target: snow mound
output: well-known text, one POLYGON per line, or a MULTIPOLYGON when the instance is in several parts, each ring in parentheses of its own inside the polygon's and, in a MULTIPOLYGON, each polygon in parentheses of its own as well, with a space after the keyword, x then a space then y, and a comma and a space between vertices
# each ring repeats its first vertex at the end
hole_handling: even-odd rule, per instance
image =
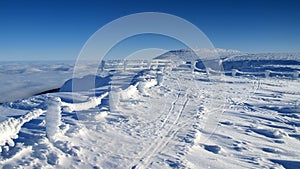
POLYGON ((88 90, 97 88, 108 85, 111 80, 110 77, 112 76, 100 77, 102 76, 92 75, 87 75, 81 78, 74 78, 67 81, 64 84, 60 89, 60 92, 71 92, 86 91, 88 90))
POLYGON ((138 83, 137 87, 138 91, 144 94, 148 95, 148 89, 158 84, 158 83, 157 79, 144 79, 144 80, 138 83))
POLYGON ((108 96, 108 92, 106 92, 104 93, 98 97, 92 97, 88 98, 88 100, 84 102, 76 103, 70 103, 62 102, 61 104, 63 107, 64 111, 69 112, 74 112, 86 110, 93 108, 94 108, 100 104, 101 104, 102 99, 108 96))
POLYGON ((138 92, 137 85, 138 87, 139 83, 134 84, 136 85, 131 85, 127 88, 121 91, 120 94, 120 100, 122 101, 126 101, 132 99, 137 98, 138 94, 138 92))
POLYGON ((120 101, 125 101, 134 100, 138 99, 139 95, 149 95, 149 89, 154 86, 158 85, 158 82, 156 78, 138 78, 139 80, 135 82, 136 83, 129 86, 129 87, 123 90, 119 90, 119 95, 120 101))
POLYGON ((253 131, 258 134, 262 135, 266 137, 278 139, 282 138, 287 135, 283 132, 279 130, 273 129, 272 130, 268 129, 252 128, 254 129, 250 129, 253 131))

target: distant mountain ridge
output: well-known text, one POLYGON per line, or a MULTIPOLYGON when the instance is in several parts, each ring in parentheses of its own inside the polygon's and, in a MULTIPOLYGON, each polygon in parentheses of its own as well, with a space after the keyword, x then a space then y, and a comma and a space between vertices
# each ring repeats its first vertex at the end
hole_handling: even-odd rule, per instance
POLYGON ((185 61, 200 60, 205 60, 220 59, 224 62, 225 61, 248 60, 291 60, 300 61, 300 53, 249 53, 243 52, 236 50, 231 49, 211 48, 200 48, 198 49, 188 49, 172 50, 165 53, 161 55, 156 57, 155 59, 181 60, 185 61))
POLYGON ((230 57, 229 57, 222 61, 230 61, 247 60, 292 60, 300 62, 300 53, 247 53, 245 54, 238 55, 230 57))
POLYGON ((225 58, 229 56, 238 55, 244 54, 243 53, 243 52, 236 50, 229 49, 213 48, 200 48, 198 49, 188 49, 172 50, 165 53, 155 58, 156 59, 161 59, 180 60, 189 61, 193 60, 206 59, 210 59, 225 58))

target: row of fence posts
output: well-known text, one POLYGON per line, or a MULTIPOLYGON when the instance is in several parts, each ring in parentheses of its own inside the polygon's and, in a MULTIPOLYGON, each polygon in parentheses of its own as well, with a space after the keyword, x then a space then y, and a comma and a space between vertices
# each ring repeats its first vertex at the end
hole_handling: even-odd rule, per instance
MULTIPOLYGON (((157 67, 161 65, 161 64, 162 63, 166 63, 166 65, 168 65, 168 61, 161 62, 161 63, 160 62, 159 60, 149 60, 141 61, 143 60, 138 60, 139 65, 136 66, 138 66, 150 69, 152 67, 157 67)), ((122 60, 124 61, 115 61, 118 62, 122 63, 121 70, 122 68, 125 72, 129 67, 130 63, 129 62, 131 61, 127 60, 122 60)), ((107 62, 103 60, 102 62, 101 60, 100 69, 102 71, 104 71, 107 64, 107 62)), ((172 62, 170 61, 169 61, 170 63, 169 64, 172 62)))
MULTIPOLYGON (((270 77, 270 74, 273 72, 270 70, 265 70, 264 74, 266 78, 270 77)), ((239 71, 240 70, 235 69, 232 69, 231 73, 233 77, 235 77, 239 71)), ((295 71, 292 73, 292 77, 295 78, 299 78, 299 71, 295 71)), ((276 72, 274 73, 278 73, 280 72, 276 72)), ((250 74, 252 73, 247 73, 250 74)), ((285 73, 280 73, 283 74, 285 73)), ((287 72, 286 74, 288 74, 287 72)))
MULTIPOLYGON (((193 73, 196 68, 196 61, 192 61, 191 63, 190 61, 190 68, 193 73)), ((269 75, 273 72, 271 70, 267 70, 264 72, 264 76, 267 78, 271 76, 269 75)), ((129 61, 125 60, 123 62, 123 70, 126 71, 128 66, 128 62, 129 61)), ((236 69, 232 69, 231 72, 231 73, 233 77, 237 76, 237 73, 240 71, 236 69)), ((150 70, 151 66, 155 66, 156 65, 152 65, 152 60, 147 60, 147 64, 145 64, 150 70)), ((292 77, 295 78, 299 78, 299 71, 295 71, 292 73, 292 77)), ((102 61, 100 66, 100 70, 103 71, 105 68, 106 61, 102 61)), ((159 65, 158 62, 160 61, 156 61, 157 63, 156 67, 157 66, 159 65)), ((251 72, 248 73, 244 72, 243 73, 247 74, 251 74, 251 72)), ((279 72, 274 72, 277 73, 279 72)))

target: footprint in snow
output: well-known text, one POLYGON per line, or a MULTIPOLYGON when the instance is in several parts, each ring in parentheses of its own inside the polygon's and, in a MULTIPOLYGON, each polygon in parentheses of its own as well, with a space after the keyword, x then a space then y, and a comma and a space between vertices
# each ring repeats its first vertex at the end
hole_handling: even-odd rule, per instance
POLYGON ((219 154, 221 150, 221 147, 217 145, 204 145, 204 149, 215 154, 219 154))

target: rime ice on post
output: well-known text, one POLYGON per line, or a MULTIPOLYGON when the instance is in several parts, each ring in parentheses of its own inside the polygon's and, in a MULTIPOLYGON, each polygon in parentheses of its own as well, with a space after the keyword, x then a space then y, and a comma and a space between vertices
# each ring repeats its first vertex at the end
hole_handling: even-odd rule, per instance
POLYGON ((127 65, 127 60, 124 60, 123 64, 124 68, 123 67, 124 71, 126 71, 127 65))
POLYGON ((191 70, 193 74, 196 66, 196 61, 192 61, 191 64, 191 70))
POLYGON ((153 61, 149 60, 147 62, 147 68, 150 69, 151 67, 151 62, 153 61))
POLYGON ((266 70, 265 72, 265 76, 267 79, 270 75, 271 71, 270 70, 266 70))
POLYGON ((102 60, 101 62, 100 69, 102 71, 104 71, 105 65, 105 61, 102 60))
POLYGON ((295 79, 299 77, 299 71, 294 71, 293 74, 293 78, 295 78, 295 79))
POLYGON ((46 115, 46 134, 49 140, 51 141, 55 139, 55 135, 59 132, 59 128, 61 121, 61 99, 58 97, 54 97, 56 98, 50 98, 47 105, 48 105, 46 115))
POLYGON ((161 85, 163 81, 163 74, 162 73, 158 73, 157 76, 157 85, 161 85))
POLYGON ((238 70, 234 69, 232 69, 232 76, 235 77, 237 73, 238 70))
POLYGON ((120 98, 119 99, 120 95, 119 97, 120 89, 118 88, 113 88, 109 89, 111 90, 109 94, 109 103, 110 111, 113 112, 117 111, 117 108, 120 98))

